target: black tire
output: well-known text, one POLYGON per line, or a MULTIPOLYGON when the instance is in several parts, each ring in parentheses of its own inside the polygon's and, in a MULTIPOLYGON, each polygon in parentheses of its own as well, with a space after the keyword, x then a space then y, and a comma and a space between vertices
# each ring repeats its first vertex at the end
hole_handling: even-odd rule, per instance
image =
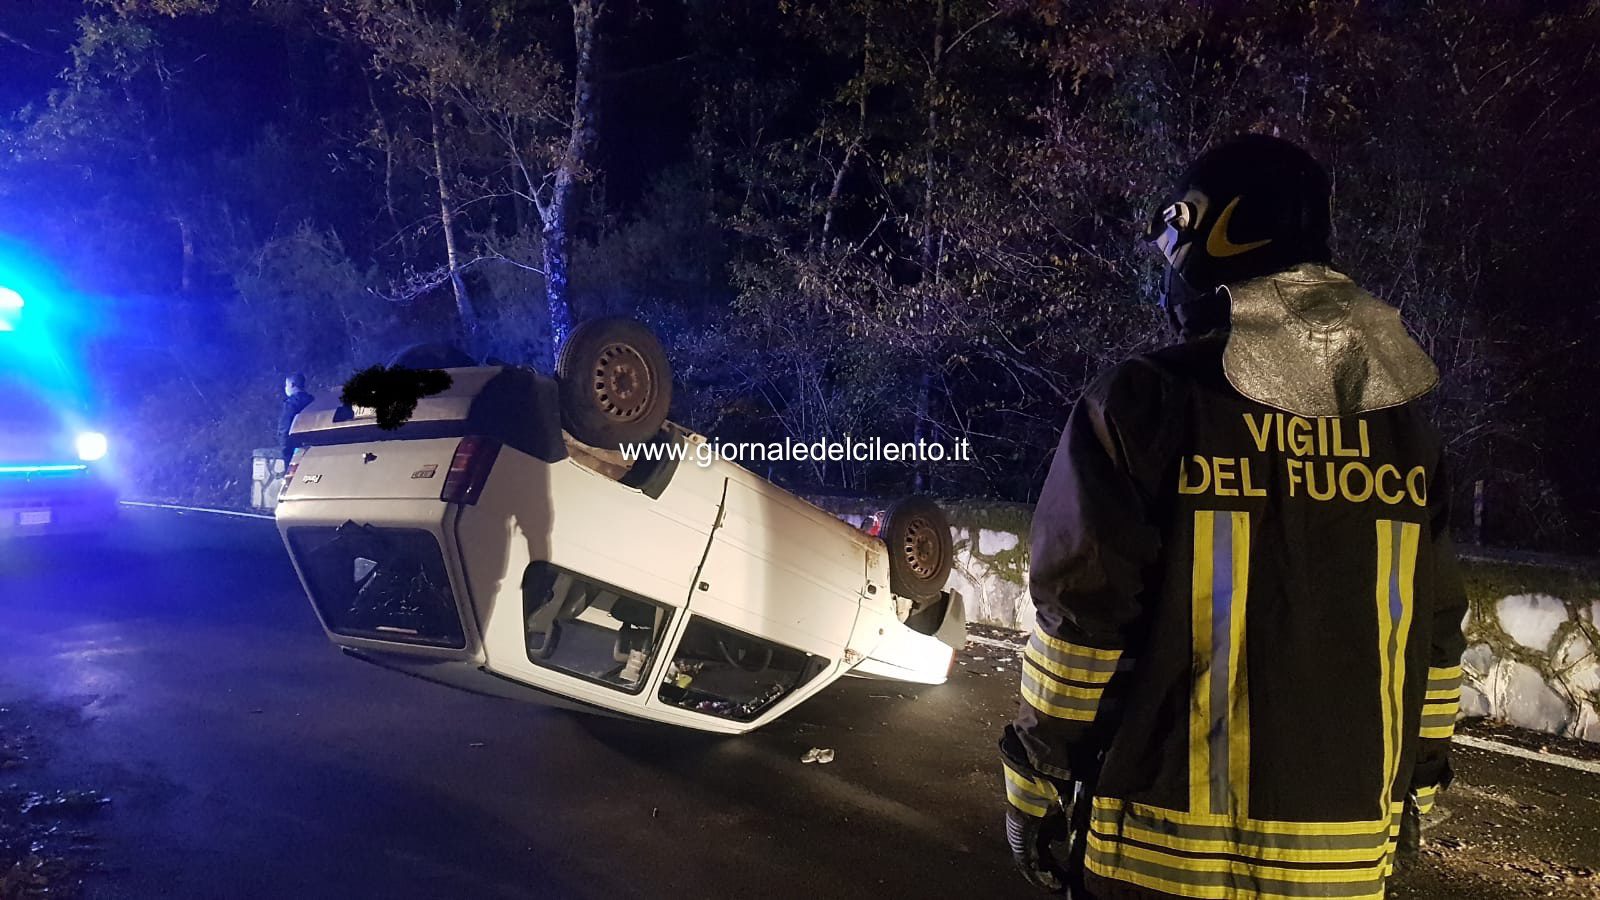
POLYGON ((579 441, 598 448, 617 449, 622 445, 649 442, 666 423, 672 392, 670 364, 658 339, 640 322, 620 316, 587 321, 574 330, 558 354, 557 373, 563 427, 579 441))
POLYGON ((953 565, 953 539, 949 522, 942 510, 931 498, 923 495, 911 495, 900 500, 888 512, 881 535, 888 549, 891 591, 897 595, 912 600, 919 606, 938 599, 946 584, 953 565))

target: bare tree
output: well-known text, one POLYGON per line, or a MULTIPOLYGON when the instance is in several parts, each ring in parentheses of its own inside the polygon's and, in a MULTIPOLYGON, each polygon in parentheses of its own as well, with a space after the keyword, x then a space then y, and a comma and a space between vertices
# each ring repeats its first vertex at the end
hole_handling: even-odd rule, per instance
MULTIPOLYGON (((367 49, 372 70, 409 103, 423 124, 410 139, 417 147, 409 154, 427 174, 437 195, 438 222, 445 253, 445 266, 407 277, 394 298, 405 299, 450 284, 463 331, 470 340, 478 319, 463 273, 483 263, 510 264, 544 277, 544 302, 553 351, 573 328, 570 288, 570 234, 581 185, 591 179, 597 103, 597 44, 605 0, 571 0, 576 57, 570 79, 546 47, 529 38, 532 26, 520 30, 502 19, 486 30, 463 27, 459 3, 454 20, 433 19, 405 0, 346 0, 329 6, 333 26, 367 49), (517 204, 514 222, 530 206, 541 224, 538 259, 527 259, 520 249, 525 243, 500 241, 494 227, 464 228, 461 217, 467 209, 491 209, 501 203, 517 204)), ((386 173, 391 165, 400 128, 384 121, 386 173)))

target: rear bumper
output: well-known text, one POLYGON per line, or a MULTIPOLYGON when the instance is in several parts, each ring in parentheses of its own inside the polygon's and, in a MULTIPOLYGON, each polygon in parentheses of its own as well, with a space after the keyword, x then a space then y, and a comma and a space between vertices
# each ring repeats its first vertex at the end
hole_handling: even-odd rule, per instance
POLYGON ((0 538, 103 531, 116 520, 118 514, 117 493, 111 486, 91 473, 67 479, 10 479, 0 484, 0 538))

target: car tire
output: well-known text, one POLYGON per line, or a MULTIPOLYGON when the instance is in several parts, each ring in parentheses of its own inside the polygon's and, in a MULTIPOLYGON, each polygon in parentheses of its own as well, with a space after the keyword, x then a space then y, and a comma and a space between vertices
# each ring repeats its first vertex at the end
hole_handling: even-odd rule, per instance
POLYGON ((614 450, 626 445, 651 441, 666 422, 672 391, 670 363, 660 342, 646 326, 626 317, 610 317, 585 322, 573 331, 559 352, 556 369, 563 427, 576 439, 591 446, 614 450))
POLYGON ((926 495, 911 495, 900 500, 887 513, 881 535, 889 552, 890 588, 894 594, 912 600, 919 606, 939 599, 953 567, 953 539, 949 522, 942 509, 926 495))

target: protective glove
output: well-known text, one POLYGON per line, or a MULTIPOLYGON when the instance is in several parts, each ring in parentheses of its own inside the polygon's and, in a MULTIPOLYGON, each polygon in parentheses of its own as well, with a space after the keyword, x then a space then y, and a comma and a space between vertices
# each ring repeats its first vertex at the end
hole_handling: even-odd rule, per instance
POLYGON ((1048 893, 1063 894, 1067 892, 1066 874, 1055 859, 1054 846, 1059 844, 1064 850, 1069 833, 1067 812, 1056 806, 1044 817, 1030 816, 1013 807, 1008 807, 1006 815, 1006 835, 1014 863, 1025 879, 1035 887, 1048 893))
POLYGON ((1403 807, 1396 847, 1394 864, 1397 871, 1409 870, 1417 861, 1422 840, 1422 822, 1416 794, 1413 792, 1408 794, 1403 807))
MULTIPOLYGON (((1422 818, 1436 808, 1436 796, 1453 783, 1454 773, 1447 755, 1437 754, 1418 763, 1414 775, 1413 787, 1406 797, 1403 805, 1399 832, 1397 836, 1394 865, 1397 870, 1404 870, 1415 865, 1424 840, 1422 818)), ((1443 813, 1432 813, 1442 817, 1443 813)))

